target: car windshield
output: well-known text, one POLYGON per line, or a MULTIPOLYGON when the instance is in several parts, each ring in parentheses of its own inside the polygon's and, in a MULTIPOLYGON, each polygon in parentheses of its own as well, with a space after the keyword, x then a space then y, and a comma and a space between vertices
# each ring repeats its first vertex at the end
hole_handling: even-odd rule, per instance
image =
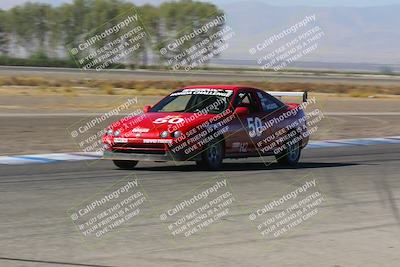
POLYGON ((228 108, 233 91, 231 90, 207 89, 184 89, 175 92, 165 98, 153 107, 149 112, 170 112, 193 113, 216 114, 222 113, 224 111, 228 108))

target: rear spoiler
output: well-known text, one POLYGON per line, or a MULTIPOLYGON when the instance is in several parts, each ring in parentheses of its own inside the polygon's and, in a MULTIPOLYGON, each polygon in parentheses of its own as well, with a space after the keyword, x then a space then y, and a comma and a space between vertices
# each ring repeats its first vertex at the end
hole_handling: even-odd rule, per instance
POLYGON ((291 96, 293 97, 302 96, 303 100, 303 102, 306 102, 308 99, 308 93, 307 91, 303 92, 291 92, 273 91, 267 91, 267 93, 275 97, 291 96))

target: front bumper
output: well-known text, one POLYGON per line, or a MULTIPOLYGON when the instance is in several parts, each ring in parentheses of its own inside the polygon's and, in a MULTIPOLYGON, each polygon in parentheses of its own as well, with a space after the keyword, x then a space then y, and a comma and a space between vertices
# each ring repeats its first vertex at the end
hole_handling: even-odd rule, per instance
POLYGON ((196 156, 190 155, 174 154, 168 151, 164 154, 156 154, 138 153, 120 152, 110 151, 106 150, 108 151, 104 151, 102 159, 113 160, 124 160, 147 161, 192 161, 199 160, 201 156, 197 155, 196 156))

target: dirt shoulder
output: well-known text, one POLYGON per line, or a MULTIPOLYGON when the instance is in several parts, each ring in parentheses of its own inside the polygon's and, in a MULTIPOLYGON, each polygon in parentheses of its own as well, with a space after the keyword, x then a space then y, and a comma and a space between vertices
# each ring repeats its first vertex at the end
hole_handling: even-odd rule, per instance
MULTIPOLYGON (((153 105, 165 96, 169 91, 154 89, 153 94, 142 94, 141 92, 133 90, 121 90, 116 94, 105 94, 94 89, 91 91, 84 90, 79 92, 73 91, 55 91, 26 88, 0 88, 0 113, 21 113, 25 112, 50 113, 79 112, 99 112, 106 111, 122 103, 128 99, 137 98, 137 107, 141 108, 146 105, 153 105)), ((322 107, 325 112, 400 112, 400 95, 380 95, 373 97, 351 97, 347 95, 330 94, 310 92, 308 97, 315 97, 318 104, 322 107)), ((297 102, 301 100, 298 98, 286 98, 283 100, 297 102)))
MULTIPOLYGON (((111 110, 130 100, 132 104, 127 110, 123 110, 122 113, 128 114, 136 110, 141 110, 144 105, 152 105, 162 98, 162 96, 122 95, 62 95, 58 94, 18 95, 4 94, 0 94, 0 123, 2 130, 2 138, 7 141, 1 142, 0 149, 2 155, 36 153, 66 152, 79 151, 75 140, 71 138, 69 129, 72 125, 83 124, 97 116, 92 114, 100 114, 111 110)), ((312 136, 312 140, 377 137, 400 135, 400 97, 380 98, 359 98, 311 93, 309 97, 314 97, 317 101, 313 108, 318 108, 325 114, 325 118, 321 121, 318 131, 312 136)), ((116 116, 109 121, 116 120, 120 117, 116 116)))

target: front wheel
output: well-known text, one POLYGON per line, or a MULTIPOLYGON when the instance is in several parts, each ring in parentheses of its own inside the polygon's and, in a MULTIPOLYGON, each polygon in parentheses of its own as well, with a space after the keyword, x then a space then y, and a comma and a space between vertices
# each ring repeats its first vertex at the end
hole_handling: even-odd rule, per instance
POLYGON ((301 150, 299 142, 293 143, 289 142, 285 145, 286 147, 282 153, 274 155, 277 161, 280 165, 296 167, 298 163, 301 155, 301 150))
POLYGON ((201 160, 196 162, 199 167, 205 168, 211 170, 216 170, 220 168, 222 164, 223 159, 224 149, 222 140, 217 140, 215 141, 210 143, 202 154, 201 156, 201 160))
POLYGON ((126 170, 130 170, 134 169, 138 162, 139 161, 125 160, 113 160, 113 162, 118 168, 126 170))

